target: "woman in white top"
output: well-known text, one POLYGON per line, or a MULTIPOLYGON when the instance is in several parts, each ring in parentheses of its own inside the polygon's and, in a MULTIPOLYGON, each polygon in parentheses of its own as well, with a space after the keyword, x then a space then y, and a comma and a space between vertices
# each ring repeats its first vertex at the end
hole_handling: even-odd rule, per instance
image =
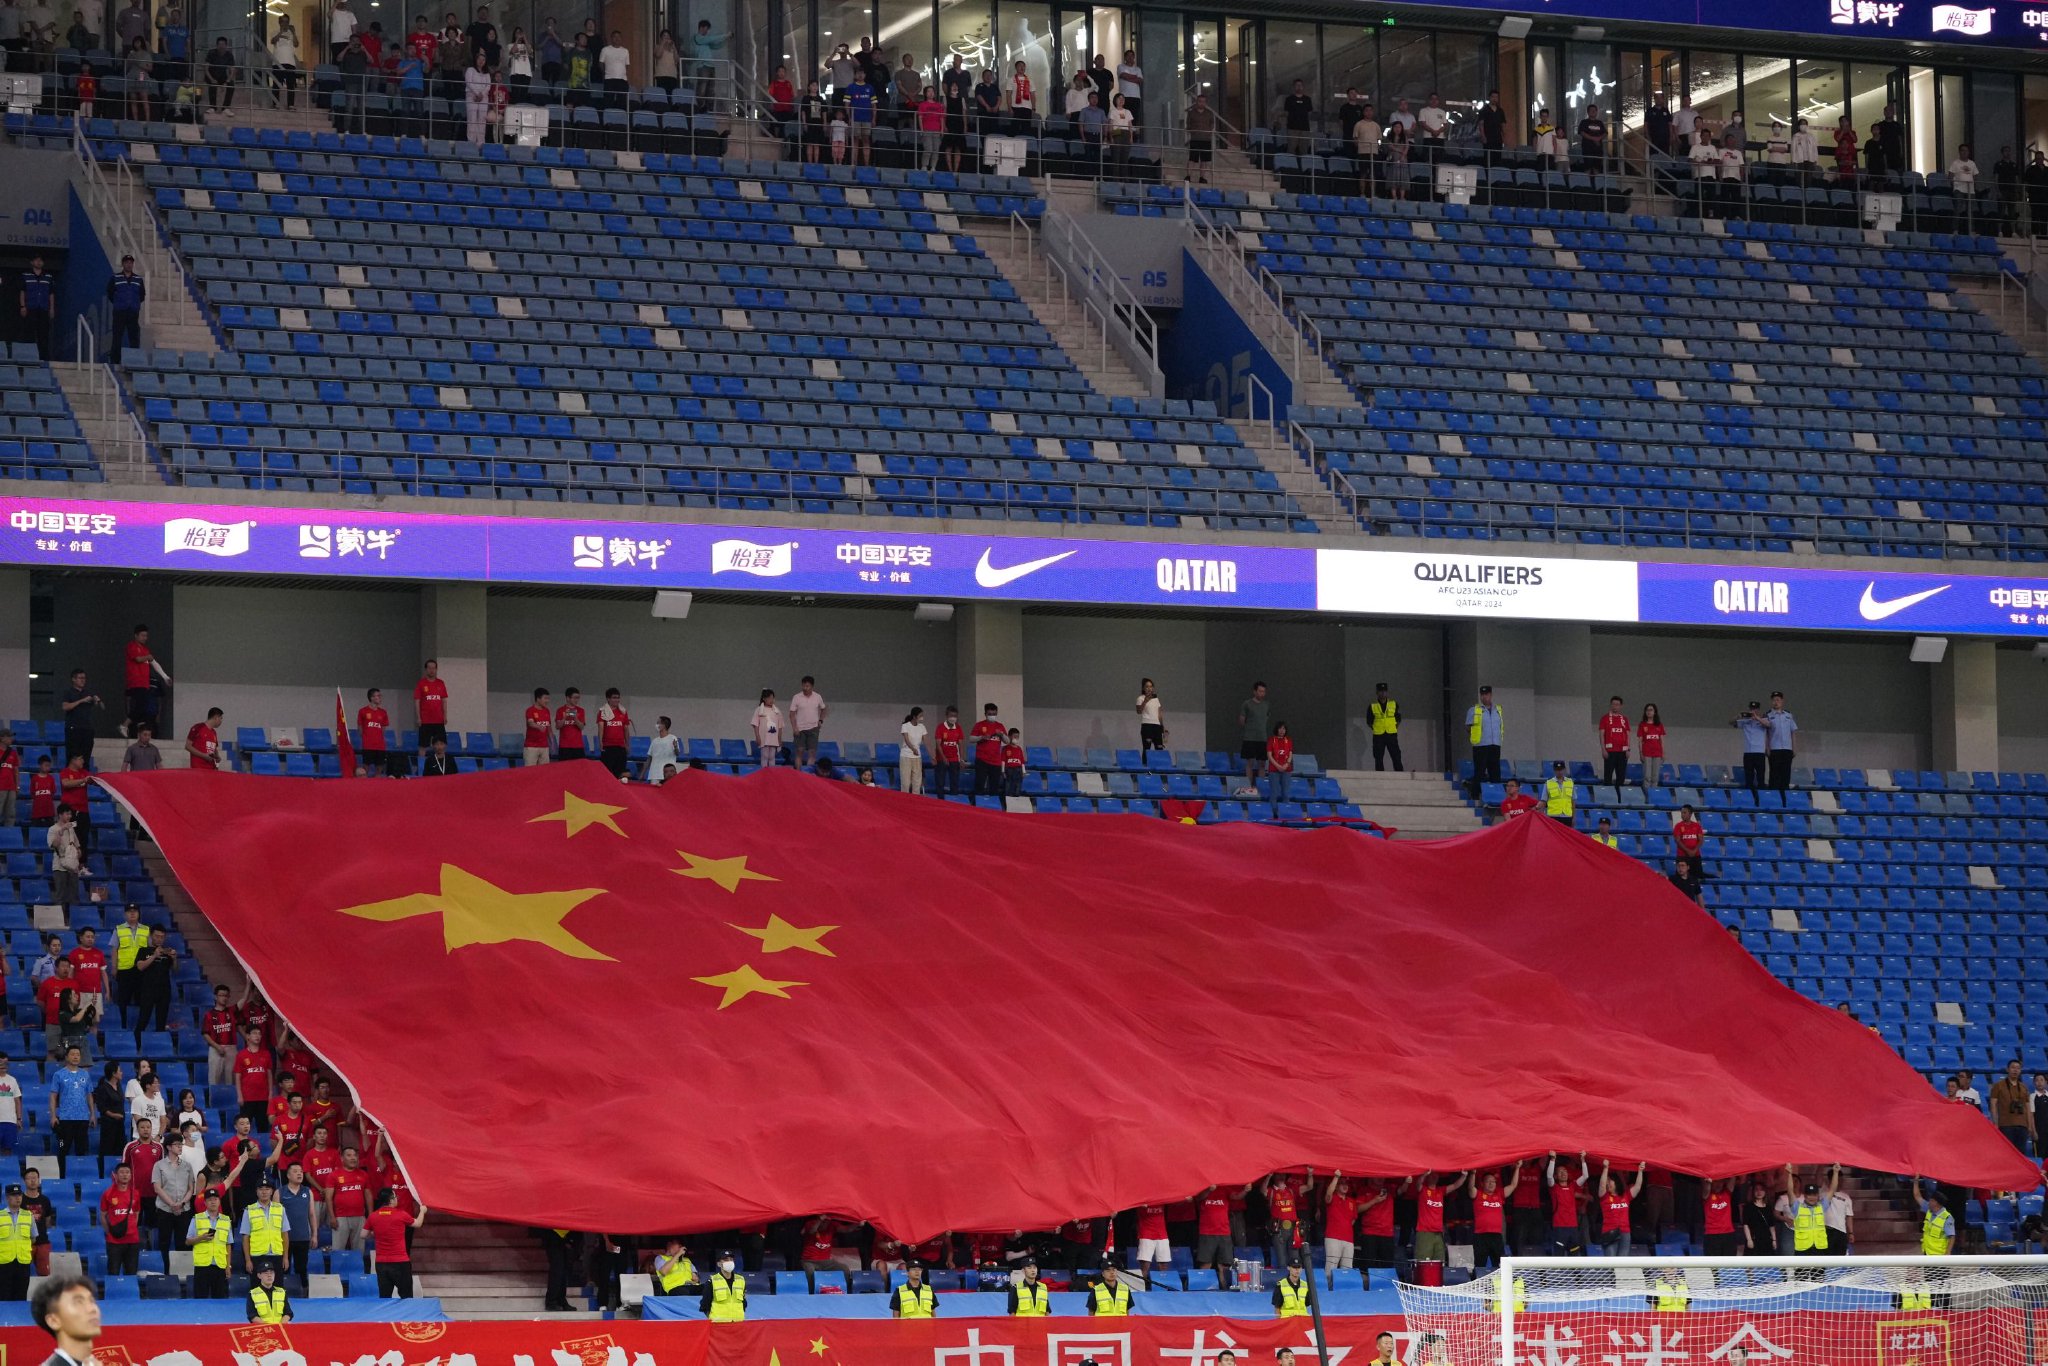
POLYGON ((901 745, 899 757, 899 790, 907 793, 920 794, 924 791, 924 745, 929 731, 922 719, 922 707, 913 707, 900 727, 901 745))
POLYGON ((1126 169, 1134 137, 1135 117, 1125 95, 1118 93, 1113 96, 1108 116, 1108 134, 1113 162, 1119 175, 1126 169))
POLYGON ((523 103, 531 85, 533 73, 533 51, 522 28, 515 27, 511 41, 504 53, 507 82, 513 102, 523 103))
POLYGON ((778 761, 785 727, 783 715, 776 701, 776 695, 772 689, 763 689, 750 726, 758 749, 760 768, 773 767, 778 761))
POLYGON ((181 1132, 188 1122, 199 1124, 202 1134, 206 1127, 206 1117, 199 1104, 195 1091, 191 1087, 181 1090, 178 1102, 178 1111, 173 1121, 181 1132))
POLYGON ((1948 165, 1948 173, 1951 180, 1954 195, 1962 200, 1974 197, 1979 168, 1973 157, 1973 150, 1969 144, 1959 144, 1955 159, 1948 165))
POLYGON ((679 738, 671 734, 671 718, 662 715, 657 721, 657 732, 650 740, 645 774, 647 782, 658 785, 663 782, 666 767, 673 765, 679 772, 682 767, 679 738))
POLYGON ((132 1113, 136 1104, 145 1094, 144 1081, 156 1073, 156 1067, 152 1059, 143 1058, 136 1062, 136 1076, 127 1082, 123 1092, 128 1109, 132 1113))
POLYGON ((297 37, 288 18, 280 18, 278 31, 268 44, 273 66, 273 104, 277 102, 276 96, 281 95, 284 109, 295 108, 297 87, 303 78, 303 72, 300 68, 297 37))
POLYGON ((1154 680, 1148 677, 1141 679, 1141 690, 1135 702, 1135 710, 1140 722, 1141 753, 1154 749, 1164 749, 1164 730, 1162 716, 1162 702, 1157 694, 1154 680))
POLYGON ((488 118, 492 80, 488 67, 488 53, 480 49, 476 53, 472 64, 464 74, 464 91, 468 140, 474 145, 481 145, 485 140, 488 118))
POLYGON ((1817 141, 1810 129, 1808 121, 1803 118, 1798 120, 1790 145, 1790 162, 1802 168, 1816 166, 1818 161, 1817 141))
POLYGON ((1720 177, 1723 181, 1740 182, 1744 177, 1745 165, 1744 144, 1739 133, 1731 131, 1724 137, 1724 144, 1719 154, 1720 177))

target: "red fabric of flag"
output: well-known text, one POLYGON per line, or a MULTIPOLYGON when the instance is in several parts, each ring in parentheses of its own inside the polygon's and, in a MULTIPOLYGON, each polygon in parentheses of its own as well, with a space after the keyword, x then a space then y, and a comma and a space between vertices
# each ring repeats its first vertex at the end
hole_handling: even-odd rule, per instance
POLYGON ((1867 1028, 1778 984, 1725 930, 1648 868, 1547 820, 1524 819, 1458 839, 1407 843, 1242 825, 1195 827, 1140 816, 1008 815, 776 770, 738 778, 690 771, 660 788, 620 785, 595 763, 566 763, 425 782, 342 783, 177 771, 103 778, 146 826, 189 891, 286 1018, 383 1124, 423 1201, 467 1215, 620 1233, 726 1228, 811 1211, 867 1219, 912 1242, 942 1231, 1044 1227, 1305 1164, 1364 1175, 1443 1171, 1580 1148, 1711 1176, 1834 1161, 1994 1188, 2029 1187, 2036 1174, 1981 1116, 1946 1102, 1867 1028))

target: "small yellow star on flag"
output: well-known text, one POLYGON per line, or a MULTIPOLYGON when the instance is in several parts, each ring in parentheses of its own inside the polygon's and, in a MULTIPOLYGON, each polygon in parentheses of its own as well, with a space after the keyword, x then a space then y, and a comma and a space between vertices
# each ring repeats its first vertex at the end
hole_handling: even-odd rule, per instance
POLYGON ((724 994, 717 1008, 721 1011, 752 994, 765 994, 784 999, 790 999, 787 988, 809 984, 801 981, 781 981, 765 978, 750 964, 743 964, 740 968, 719 975, 693 978, 694 982, 722 989, 724 994))
POLYGON ((710 881, 730 892, 735 892, 741 881, 776 882, 775 878, 748 869, 746 855, 723 858, 710 858, 679 850, 678 854, 688 866, 672 870, 685 878, 710 881))
POLYGON ((339 914, 387 923, 438 913, 441 917, 445 949, 450 952, 468 945, 535 942, 574 958, 604 961, 616 961, 577 938, 561 924, 569 913, 606 890, 594 888, 526 893, 509 892, 452 864, 442 864, 439 890, 341 909, 339 914))
POLYGON ((824 1356, 828 1350, 828 1345, 823 1337, 811 1341, 810 1348, 811 1355, 824 1356))
POLYGON ((759 928, 751 928, 735 924, 730 927, 761 940, 764 953, 776 953, 791 949, 798 949, 824 956, 837 956, 820 942, 822 936, 838 928, 834 925, 799 927, 787 922, 777 915, 771 914, 766 925, 759 928))
POLYGON ((586 800, 572 792, 564 792, 564 806, 561 810, 534 817, 527 823, 560 822, 565 825, 567 837, 572 837, 593 826, 600 826, 622 837, 626 834, 616 823, 613 818, 627 809, 622 806, 613 806, 586 800))

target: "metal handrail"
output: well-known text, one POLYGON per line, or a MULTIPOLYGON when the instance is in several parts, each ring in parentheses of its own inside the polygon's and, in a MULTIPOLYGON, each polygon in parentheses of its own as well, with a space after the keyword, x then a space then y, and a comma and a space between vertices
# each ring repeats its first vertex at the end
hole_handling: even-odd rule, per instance
POLYGON ((1269 321, 1267 342, 1280 348, 1275 358, 1297 387, 1305 386, 1313 378, 1302 356, 1304 335, 1258 280, 1251 274, 1234 230, 1223 227, 1200 207, 1191 188, 1184 187, 1183 202, 1195 248, 1209 259, 1216 285, 1233 301, 1249 309, 1267 308, 1274 315, 1269 321))
POLYGON ((1041 247, 1048 260, 1061 269, 1071 288, 1076 276, 1083 291, 1082 305, 1095 319, 1107 343, 1115 345, 1140 379, 1146 383, 1154 398, 1164 398, 1165 390, 1157 323, 1108 260, 1075 221, 1054 208, 1048 186, 1047 209, 1038 228, 1041 247))
POLYGON ((1321 455, 1311 434, 1296 419, 1289 417, 1287 425, 1288 440, 1306 459, 1312 473, 1319 478, 1346 509, 1354 521, 1359 520, 1363 499, 1347 475, 1331 466, 1321 455))

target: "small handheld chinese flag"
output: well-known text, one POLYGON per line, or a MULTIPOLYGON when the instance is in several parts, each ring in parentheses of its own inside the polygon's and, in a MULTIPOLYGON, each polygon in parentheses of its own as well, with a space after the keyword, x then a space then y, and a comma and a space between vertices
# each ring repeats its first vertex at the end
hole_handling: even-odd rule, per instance
POLYGON ((336 697, 335 736, 341 777, 354 777, 356 762, 341 690, 337 686, 336 697))

